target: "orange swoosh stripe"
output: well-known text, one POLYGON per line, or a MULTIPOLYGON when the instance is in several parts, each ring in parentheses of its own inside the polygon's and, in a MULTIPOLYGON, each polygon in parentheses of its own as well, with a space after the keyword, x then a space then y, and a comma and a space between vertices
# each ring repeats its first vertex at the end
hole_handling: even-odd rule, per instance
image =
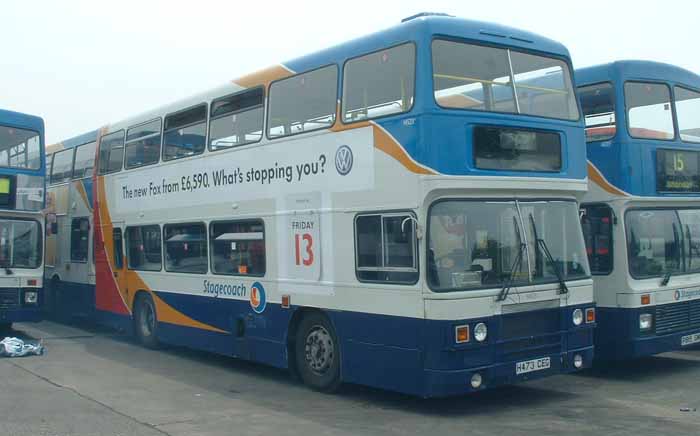
POLYGON ((272 81, 278 80, 293 75, 294 72, 282 65, 275 65, 241 77, 232 81, 233 83, 245 88, 249 88, 261 85, 263 85, 266 89, 272 81))
POLYGON ((154 293, 151 291, 151 295, 156 305, 156 309, 158 321, 183 326, 195 328, 222 333, 228 333, 228 332, 209 325, 198 321, 191 318, 178 311, 168 304, 154 293))
POLYGON ((603 175, 598 168, 589 161, 588 164, 588 175, 589 179, 598 185, 604 190, 611 194, 615 195, 626 196, 630 195, 619 189, 610 183, 603 175))

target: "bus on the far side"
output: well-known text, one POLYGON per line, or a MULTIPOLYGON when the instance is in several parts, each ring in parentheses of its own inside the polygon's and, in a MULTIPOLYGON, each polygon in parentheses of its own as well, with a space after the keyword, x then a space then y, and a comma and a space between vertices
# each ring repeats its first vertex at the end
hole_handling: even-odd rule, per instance
POLYGON ((43 276, 43 211, 45 199, 44 121, 39 117, 0 109, 0 330, 9 330, 13 322, 25 322, 38 321, 43 317, 41 313, 43 276))
POLYGON ((594 284, 598 313, 598 326, 595 333, 596 356, 606 360, 627 359, 680 349, 700 342, 700 76, 676 66, 648 61, 622 61, 576 70, 576 76, 582 108, 585 116, 589 166, 589 191, 583 200, 582 221, 594 284))

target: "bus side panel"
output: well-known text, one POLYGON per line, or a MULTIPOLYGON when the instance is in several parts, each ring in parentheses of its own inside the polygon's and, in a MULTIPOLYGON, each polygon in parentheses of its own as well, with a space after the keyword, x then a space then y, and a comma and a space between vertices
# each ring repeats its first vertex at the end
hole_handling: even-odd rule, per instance
POLYGON ((193 320, 206 325, 199 328, 162 321, 163 316, 159 313, 159 339, 165 342, 256 361, 283 369, 288 366, 286 341, 288 328, 293 312, 292 308, 284 309, 278 304, 267 303, 263 313, 258 314, 253 311, 248 301, 221 297, 212 297, 161 291, 154 291, 155 295, 171 308, 193 320))
POLYGON ((334 312, 330 314, 340 340, 342 357, 341 370, 343 382, 362 384, 422 396, 424 375, 423 368, 423 355, 420 345, 425 323, 423 319, 354 312, 334 312))

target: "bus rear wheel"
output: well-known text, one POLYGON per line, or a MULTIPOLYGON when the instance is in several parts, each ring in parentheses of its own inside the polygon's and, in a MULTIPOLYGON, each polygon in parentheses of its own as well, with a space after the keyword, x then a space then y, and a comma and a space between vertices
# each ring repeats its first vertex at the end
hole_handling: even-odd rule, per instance
POLYGON ((304 383, 314 389, 329 393, 336 391, 341 384, 340 373, 340 348, 336 333, 328 318, 319 313, 312 313, 303 318, 298 329, 295 344, 295 354, 297 370, 304 383))
POLYGON ((154 303, 150 295, 144 294, 137 297, 134 309, 134 314, 135 332, 138 339, 145 347, 154 349, 159 347, 159 343, 157 337, 158 322, 154 303))

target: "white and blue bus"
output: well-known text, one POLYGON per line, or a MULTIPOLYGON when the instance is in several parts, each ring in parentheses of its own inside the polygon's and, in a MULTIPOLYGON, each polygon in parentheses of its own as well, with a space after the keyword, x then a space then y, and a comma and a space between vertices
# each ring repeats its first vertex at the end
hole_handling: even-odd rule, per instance
POLYGON ((582 208, 582 222, 595 285, 595 295, 599 313, 595 337, 596 355, 605 360, 634 358, 679 349, 700 342, 700 76, 676 66, 648 61, 621 61, 577 70, 576 77, 587 130, 590 187, 582 208))
POLYGON ((561 44, 531 33, 498 25, 422 14, 389 29, 236 79, 219 88, 105 127, 70 144, 97 142, 93 200, 95 283, 93 315, 102 322, 133 331, 146 346, 169 342, 291 369, 313 388, 329 391, 346 381, 427 397, 459 394, 588 367, 592 363, 595 319, 592 283, 578 214, 580 201, 587 188, 583 123, 573 86, 569 53, 561 44))
POLYGON ((8 330, 14 322, 36 322, 42 319, 41 305, 43 301, 43 237, 44 221, 42 212, 45 202, 44 122, 40 117, 0 109, 0 330, 8 330))

